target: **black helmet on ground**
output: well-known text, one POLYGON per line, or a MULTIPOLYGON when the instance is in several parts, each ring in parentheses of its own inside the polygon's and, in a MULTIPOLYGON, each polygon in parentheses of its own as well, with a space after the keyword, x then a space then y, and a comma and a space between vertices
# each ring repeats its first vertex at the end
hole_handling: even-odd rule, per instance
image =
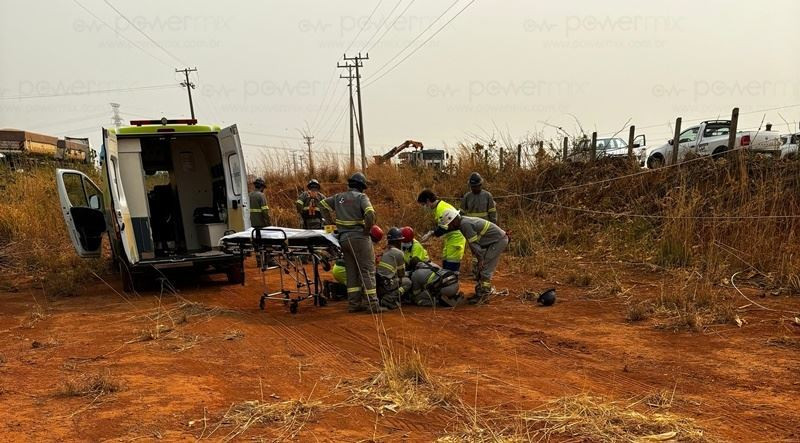
POLYGON ((470 176, 468 182, 470 186, 480 186, 483 184, 483 180, 481 176, 478 172, 472 172, 470 176))
POLYGON ((362 191, 367 189, 367 179, 365 175, 361 172, 356 172, 350 176, 348 180, 348 185, 349 187, 358 189, 362 191))
POLYGON ((319 190, 321 187, 321 186, 318 180, 314 179, 311 179, 307 184, 307 189, 312 190, 310 189, 315 189, 319 190))
POLYGON ((389 230, 386 237, 388 242, 394 242, 396 241, 401 242, 403 241, 403 237, 402 233, 400 229, 396 227, 393 227, 389 229, 389 230))
POLYGON ((552 306, 556 301, 556 289, 552 288, 545 291, 539 295, 537 302, 544 306, 552 306))

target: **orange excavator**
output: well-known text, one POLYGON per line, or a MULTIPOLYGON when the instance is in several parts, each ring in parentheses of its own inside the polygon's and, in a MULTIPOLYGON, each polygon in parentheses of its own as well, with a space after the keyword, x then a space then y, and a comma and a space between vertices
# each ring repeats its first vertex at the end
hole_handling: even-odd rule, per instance
POLYGON ((413 147, 418 150, 424 148, 423 144, 420 142, 412 140, 407 140, 399 145, 393 148, 386 153, 382 155, 378 155, 374 156, 375 164, 381 164, 385 163, 405 149, 409 147, 413 147))

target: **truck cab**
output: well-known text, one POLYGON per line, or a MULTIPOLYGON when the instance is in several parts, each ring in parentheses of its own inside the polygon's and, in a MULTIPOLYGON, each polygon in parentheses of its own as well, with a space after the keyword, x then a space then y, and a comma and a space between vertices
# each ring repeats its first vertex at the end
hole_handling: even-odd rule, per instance
POLYGON ((236 125, 221 129, 213 125, 198 125, 195 120, 132 120, 131 125, 115 129, 103 129, 103 146, 101 157, 103 183, 99 186, 79 170, 57 169, 57 184, 62 210, 73 245, 81 257, 100 256, 103 233, 108 235, 114 260, 118 263, 127 289, 132 289, 137 276, 146 272, 160 272, 173 268, 191 268, 198 272, 225 272, 232 283, 242 282, 243 257, 223 251, 218 246, 219 239, 227 232, 247 230, 250 226, 247 193, 246 169, 236 125))

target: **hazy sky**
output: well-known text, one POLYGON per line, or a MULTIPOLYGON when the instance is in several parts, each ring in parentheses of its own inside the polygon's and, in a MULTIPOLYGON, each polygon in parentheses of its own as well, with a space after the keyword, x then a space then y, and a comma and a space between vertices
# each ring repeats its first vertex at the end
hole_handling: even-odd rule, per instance
MULTIPOLYGON (((173 68, 196 65, 195 108, 200 122, 240 125, 243 143, 300 149, 299 128, 310 127, 320 149, 348 152, 346 84, 336 67, 346 49, 349 54, 370 52, 362 71, 365 134, 369 153, 381 152, 409 138, 423 141, 427 147, 451 146, 462 140, 508 133, 517 140, 538 130, 551 137, 557 134, 546 122, 576 132, 575 117, 587 131, 597 130, 602 136, 618 131, 629 118, 648 135, 648 143, 662 142, 672 134, 668 123, 680 115, 687 121, 728 116, 732 107, 739 106, 743 115, 740 127, 757 127, 764 116, 782 130, 788 130, 779 113, 796 128, 800 113, 800 1, 686 1, 568 0, 557 2, 480 0, 245 1, 0 0, 0 127, 16 127, 62 136, 88 136, 98 146, 101 126, 110 126, 110 102, 120 103, 124 118, 187 117, 187 94, 173 68), (392 67, 462 10, 461 14, 397 67, 392 67), (117 14, 107 2, 136 24, 150 40, 117 14), (765 112, 751 112, 776 107, 787 108, 765 112)), ((264 149, 249 146, 245 152, 252 158, 264 149)))

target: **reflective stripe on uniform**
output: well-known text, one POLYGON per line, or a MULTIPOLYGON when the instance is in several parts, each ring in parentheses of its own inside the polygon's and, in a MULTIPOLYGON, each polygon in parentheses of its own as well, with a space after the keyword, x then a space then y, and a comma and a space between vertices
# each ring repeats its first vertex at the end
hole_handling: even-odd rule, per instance
POLYGON ((429 284, 433 282, 436 278, 437 274, 434 272, 432 272, 429 276, 427 280, 426 279, 426 284, 429 284))
POLYGON ((491 282, 487 280, 483 280, 485 281, 481 282, 481 286, 484 288, 491 288, 491 282))
POLYGON ((484 226, 481 231, 479 235, 482 236, 487 232, 490 227, 490 223, 487 221, 486 221, 484 226))
POLYGON ((326 209, 330 211, 334 211, 333 210, 330 206, 325 200, 321 200, 320 203, 320 205, 324 207, 326 209))
POLYGON ((388 263, 384 262, 380 262, 378 265, 378 266, 388 270, 392 273, 396 273, 397 272, 397 268, 388 263))
POLYGON ((477 242, 479 240, 479 236, 477 234, 467 240, 469 241, 467 242, 472 243, 477 242))
POLYGON ((334 222, 338 225, 347 226, 355 226, 364 225, 364 221, 362 220, 342 220, 338 219, 334 222))
POLYGON ((371 289, 367 289, 364 291, 366 295, 376 295, 377 293, 377 289, 373 289, 375 288, 371 289))
POLYGON ((297 203, 301 205, 305 204, 304 203, 303 201, 298 199, 296 202, 297 203))
POLYGON ((252 208, 248 211, 251 213, 261 213, 262 211, 262 209, 258 208, 252 208))
POLYGON ((365 215, 370 212, 374 212, 374 208, 372 206, 368 206, 368 207, 364 209, 364 213, 365 215))
POLYGON ((361 288, 359 287, 351 287, 346 289, 348 293, 353 293, 360 292, 361 290, 361 288))
POLYGON ((465 213, 466 216, 481 218, 486 217, 488 216, 488 212, 475 212, 473 213, 465 213))
POLYGON ((488 211, 489 212, 495 212, 497 211, 496 207, 491 207, 493 208, 489 208, 488 211))

